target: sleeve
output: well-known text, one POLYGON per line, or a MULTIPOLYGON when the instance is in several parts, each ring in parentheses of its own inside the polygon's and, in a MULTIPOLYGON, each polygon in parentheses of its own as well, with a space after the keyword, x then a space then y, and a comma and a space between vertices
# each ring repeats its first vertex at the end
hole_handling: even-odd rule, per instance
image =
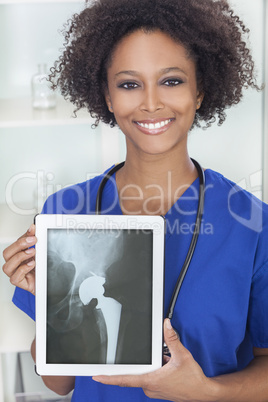
POLYGON ((24 312, 31 318, 35 321, 35 296, 31 293, 23 289, 16 287, 12 300, 13 303, 20 309, 24 312))
MULTIPOLYGON (((92 190, 94 195, 101 179, 101 176, 88 181, 65 188, 49 196, 44 204, 41 214, 79 214, 83 213, 86 214, 91 213, 91 209, 95 202, 95 198, 90 197, 92 190)), ((28 292, 16 287, 12 301, 15 305, 27 314, 33 319, 35 319, 35 296, 28 292)))
POLYGON ((262 266, 256 273, 253 278, 251 289, 251 293, 249 306, 248 325, 249 330, 251 337, 252 343, 254 347, 263 348, 268 348, 268 260, 262 266))
MULTIPOLYGON (((25 290, 18 287, 16 287, 14 293, 12 300, 12 301, 15 305, 17 307, 25 313, 31 318, 35 321, 35 296, 31 293, 25 290)), ((49 213, 48 207, 47 206, 49 201, 52 205, 54 205, 54 203, 52 200, 50 201, 47 200, 44 205, 43 209, 41 213, 49 213)), ((52 197, 48 197, 52 199, 54 198, 52 197)))

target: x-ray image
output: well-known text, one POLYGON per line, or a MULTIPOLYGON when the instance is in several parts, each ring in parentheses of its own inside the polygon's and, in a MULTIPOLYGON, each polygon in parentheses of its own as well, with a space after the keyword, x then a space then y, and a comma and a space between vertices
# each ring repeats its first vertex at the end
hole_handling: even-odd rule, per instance
POLYGON ((72 364, 151 364, 152 356, 151 344, 152 340, 152 246, 153 238, 151 230, 101 230, 87 229, 80 232, 76 230, 66 229, 48 229, 47 292, 47 363, 72 364))

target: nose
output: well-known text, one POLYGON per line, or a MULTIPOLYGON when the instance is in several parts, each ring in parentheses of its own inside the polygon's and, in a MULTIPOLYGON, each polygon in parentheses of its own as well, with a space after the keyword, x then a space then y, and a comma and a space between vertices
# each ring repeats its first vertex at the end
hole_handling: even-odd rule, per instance
POLYGON ((143 97, 141 105, 141 110, 146 111, 152 113, 158 110, 163 109, 164 106, 161 100, 160 94, 159 93, 159 89, 155 86, 147 86, 146 88, 145 86, 143 93, 143 97))

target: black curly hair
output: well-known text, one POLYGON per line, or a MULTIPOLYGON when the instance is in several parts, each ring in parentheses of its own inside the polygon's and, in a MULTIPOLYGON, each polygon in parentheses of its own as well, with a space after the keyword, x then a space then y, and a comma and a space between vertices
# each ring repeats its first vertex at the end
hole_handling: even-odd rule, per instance
POLYGON ((66 24, 63 33, 65 37, 64 50, 62 54, 51 69, 51 73, 49 77, 53 89, 59 88, 64 98, 70 100, 76 107, 76 111, 82 108, 87 108, 91 116, 96 119, 95 126, 101 121, 108 124, 112 127, 117 124, 113 114, 108 110, 104 95, 104 91, 107 84, 107 68, 113 51, 120 40, 127 35, 140 29, 147 31, 161 30, 186 48, 190 57, 195 61, 198 86, 204 95, 204 100, 194 119, 193 126, 199 126, 203 120, 208 128, 218 118, 218 125, 222 124, 226 118, 225 109, 241 101, 243 88, 252 87, 259 90, 255 77, 253 60, 244 38, 249 31, 230 7, 227 0, 95 0, 87 3, 85 9, 80 13, 73 16, 66 24))

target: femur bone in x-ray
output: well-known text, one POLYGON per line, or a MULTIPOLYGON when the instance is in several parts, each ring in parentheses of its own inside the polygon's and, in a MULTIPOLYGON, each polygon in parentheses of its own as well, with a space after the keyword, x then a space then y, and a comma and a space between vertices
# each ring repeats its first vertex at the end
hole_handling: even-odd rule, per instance
MULTIPOLYGON (((82 282, 79 288, 79 296, 83 304, 85 305, 89 304, 92 299, 97 299, 97 304, 96 308, 101 310, 105 321, 107 333, 107 346, 106 363, 111 364, 115 363, 116 352, 118 337, 121 314, 121 304, 112 298, 104 296, 104 288, 105 278, 92 273, 92 276, 89 277, 82 282)), ((100 337, 102 335, 100 332, 100 337)))

